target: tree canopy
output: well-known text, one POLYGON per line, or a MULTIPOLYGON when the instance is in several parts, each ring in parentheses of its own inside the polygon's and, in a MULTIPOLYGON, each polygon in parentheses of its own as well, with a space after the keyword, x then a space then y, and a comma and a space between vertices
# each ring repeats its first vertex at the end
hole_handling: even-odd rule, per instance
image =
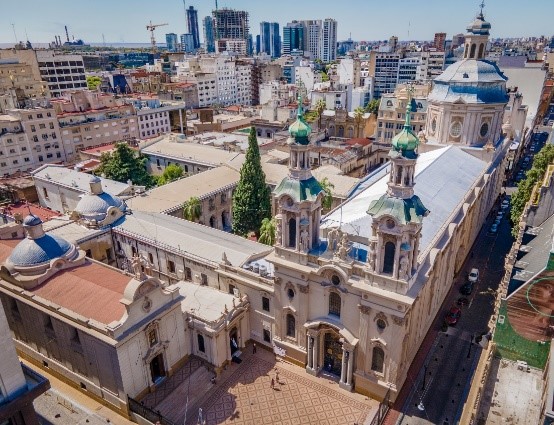
POLYGON ((544 176, 548 166, 554 162, 554 145, 547 144, 541 150, 534 158, 532 168, 526 173, 526 177, 518 183, 517 191, 513 193, 510 201, 511 207, 510 217, 513 225, 512 233, 516 238, 519 230, 519 222, 525 208, 525 206, 530 199, 534 187, 544 176))
POLYGON ((174 164, 169 164, 165 169, 162 175, 158 178, 157 182, 158 186, 161 186, 176 180, 183 176, 183 169, 180 165, 174 164))
POLYGON ((87 76, 86 78, 87 88, 90 90, 96 90, 101 83, 102 81, 101 77, 97 76, 87 76))
POLYGON ((183 218, 190 221, 197 221, 200 217, 202 213, 201 203, 198 197, 192 197, 183 204, 183 218))
POLYGON ((376 116, 378 115, 378 113, 380 101, 379 99, 371 99, 373 100, 369 101, 365 108, 365 112, 369 112, 376 116))
POLYGON ((240 170, 240 178, 236 189, 233 196, 233 205, 232 209, 233 223, 233 233, 245 236, 250 231, 254 231, 257 235, 260 230, 261 224, 264 218, 270 218, 271 214, 271 197, 270 190, 266 183, 265 176, 261 165, 260 154, 257 140, 255 127, 251 127, 249 138, 249 145, 246 154, 246 159, 240 170))
POLYGON ((145 186, 148 188, 155 184, 155 179, 147 173, 147 165, 148 157, 130 148, 128 144, 121 142, 116 144, 113 151, 102 154, 100 159, 101 163, 97 170, 97 174, 101 174, 110 179, 125 183, 130 180, 136 185, 145 186))
POLYGON ((276 224, 275 219, 264 218, 262 221, 262 224, 259 231, 260 235, 258 241, 260 243, 272 246, 275 244, 276 230, 276 224))
POLYGON ((323 189, 324 195, 322 202, 322 205, 325 210, 329 210, 331 209, 333 200, 332 189, 334 189, 334 185, 329 181, 327 177, 325 177, 319 182, 322 189, 323 189))

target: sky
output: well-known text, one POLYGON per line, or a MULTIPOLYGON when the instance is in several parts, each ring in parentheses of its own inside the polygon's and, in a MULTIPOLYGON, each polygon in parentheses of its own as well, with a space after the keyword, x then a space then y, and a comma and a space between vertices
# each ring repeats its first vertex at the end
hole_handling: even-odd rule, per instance
MULTIPOLYGON (((254 36, 259 34, 259 21, 278 22, 282 27, 291 20, 335 18, 338 22, 338 40, 346 40, 351 34, 352 40, 384 40, 395 34, 401 40, 431 40, 435 32, 446 32, 449 38, 454 34, 463 33, 468 23, 472 21, 479 9, 479 0, 393 0, 219 0, 219 6, 249 11, 251 32, 254 36)), ((168 23, 168 26, 158 28, 156 32, 157 42, 165 42, 165 33, 174 32, 178 34, 186 33, 183 0, 0 0, 0 43, 14 43, 13 23, 18 40, 28 39, 35 43, 45 43, 53 40, 55 35, 60 35, 65 42, 64 25, 68 25, 70 37, 80 38, 87 42, 102 42, 103 34, 107 43, 149 43, 149 33, 145 27, 151 19, 153 23, 168 23)), ((554 32, 552 21, 552 0, 487 0, 484 11, 486 19, 492 24, 491 37, 551 36, 554 32)), ((202 18, 210 14, 215 5, 215 0, 185 0, 187 7, 191 5, 199 10, 199 27, 202 34, 202 18)))

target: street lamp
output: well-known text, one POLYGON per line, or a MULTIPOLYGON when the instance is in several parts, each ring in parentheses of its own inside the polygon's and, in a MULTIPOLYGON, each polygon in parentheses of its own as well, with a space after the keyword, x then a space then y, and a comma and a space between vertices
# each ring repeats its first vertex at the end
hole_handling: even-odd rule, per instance
POLYGON ((425 365, 424 366, 424 370, 423 383, 422 388, 424 391, 426 383, 427 367, 429 366, 425 365))
POLYGON ((471 352, 471 348, 473 343, 473 339, 474 337, 472 334, 472 336, 469 343, 469 347, 468 351, 467 358, 470 358, 471 352))

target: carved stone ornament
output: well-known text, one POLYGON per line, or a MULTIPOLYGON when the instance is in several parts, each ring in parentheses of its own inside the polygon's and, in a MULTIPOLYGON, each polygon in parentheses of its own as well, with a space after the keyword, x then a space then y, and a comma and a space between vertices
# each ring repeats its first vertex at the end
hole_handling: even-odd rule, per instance
POLYGON ((305 285, 307 286, 301 285, 297 285, 298 289, 301 293, 305 294, 309 293, 309 286, 305 285))
POLYGON ((376 314, 374 318, 374 322, 376 322, 378 320, 383 320, 386 324, 387 327, 389 325, 387 317, 383 312, 380 312, 376 314))
POLYGON ((393 315, 391 317, 395 325, 399 326, 403 326, 405 322, 405 318, 398 317, 393 315))
POLYGON ((147 297, 145 297, 142 304, 142 309, 146 312, 148 313, 151 310, 152 304, 151 300, 147 297))
POLYGON ((360 312, 363 314, 369 315, 371 311, 371 308, 368 306, 362 305, 358 305, 360 312))

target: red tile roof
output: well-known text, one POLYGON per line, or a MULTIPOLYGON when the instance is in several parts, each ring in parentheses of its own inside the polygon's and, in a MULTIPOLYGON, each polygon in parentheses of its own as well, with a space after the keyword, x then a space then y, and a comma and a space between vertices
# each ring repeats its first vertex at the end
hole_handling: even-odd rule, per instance
POLYGON ((0 263, 4 263, 6 260, 10 255, 12 251, 15 247, 21 240, 22 239, 9 239, 5 240, 0 240, 0 263))
POLYGON ((16 213, 20 213, 24 217, 28 216, 30 211, 34 215, 38 216, 43 222, 50 220, 53 217, 60 216, 61 214, 55 211, 50 210, 34 204, 20 202, 16 204, 11 204, 7 206, 0 209, 5 213, 13 217, 16 213))
POLYGON ((43 284, 30 292, 83 316, 105 324, 120 320, 125 312, 125 307, 120 302, 125 289, 131 278, 115 270, 87 260, 84 265, 58 273, 43 284))
POLYGON ((357 144, 361 146, 366 146, 371 144, 372 143, 371 140, 364 138, 354 138, 347 140, 345 143, 348 145, 352 146, 357 144))

